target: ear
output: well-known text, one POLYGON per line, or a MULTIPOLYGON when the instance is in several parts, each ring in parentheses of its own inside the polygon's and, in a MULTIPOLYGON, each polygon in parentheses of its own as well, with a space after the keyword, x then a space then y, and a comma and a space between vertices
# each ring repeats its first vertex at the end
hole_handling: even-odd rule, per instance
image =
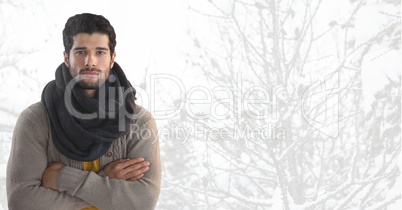
POLYGON ((64 57, 64 62, 67 67, 69 67, 69 57, 67 52, 66 54, 65 50, 63 53, 64 57))
POLYGON ((113 68, 114 62, 116 56, 116 52, 115 51, 111 57, 110 68, 113 68))

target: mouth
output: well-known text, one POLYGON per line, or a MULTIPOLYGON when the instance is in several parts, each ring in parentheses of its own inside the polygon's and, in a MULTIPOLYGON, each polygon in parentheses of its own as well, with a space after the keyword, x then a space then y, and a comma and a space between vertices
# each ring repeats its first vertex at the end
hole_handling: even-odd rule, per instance
POLYGON ((79 75, 99 75, 99 72, 97 71, 84 71, 79 73, 81 74, 79 75))
POLYGON ((89 76, 96 76, 100 74, 97 72, 82 72, 84 73, 80 73, 80 75, 89 76))
POLYGON ((79 73, 80 76, 89 77, 93 78, 94 77, 98 77, 98 76, 100 73, 100 71, 95 69, 96 70, 90 70, 84 69, 86 70, 81 70, 79 73))

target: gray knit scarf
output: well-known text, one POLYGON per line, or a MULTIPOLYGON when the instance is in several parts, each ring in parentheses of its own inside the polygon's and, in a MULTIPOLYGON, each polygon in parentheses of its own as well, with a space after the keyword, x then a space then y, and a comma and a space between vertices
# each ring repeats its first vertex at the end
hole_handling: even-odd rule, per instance
POLYGON ((129 132, 131 120, 128 115, 133 114, 135 106, 135 90, 127 79, 123 71, 116 62, 110 72, 109 78, 115 78, 114 81, 110 79, 106 79, 105 83, 99 88, 95 97, 91 98, 85 96, 77 85, 73 86, 70 91, 68 84, 73 79, 66 64, 61 64, 56 70, 55 79, 47 84, 43 91, 41 100, 45 107, 49 116, 53 141, 58 151, 67 157, 79 161, 91 161, 96 159, 105 154, 115 140, 129 132), (71 99, 65 101, 65 94, 69 94, 71 99), (71 113, 72 107, 76 114, 71 113))

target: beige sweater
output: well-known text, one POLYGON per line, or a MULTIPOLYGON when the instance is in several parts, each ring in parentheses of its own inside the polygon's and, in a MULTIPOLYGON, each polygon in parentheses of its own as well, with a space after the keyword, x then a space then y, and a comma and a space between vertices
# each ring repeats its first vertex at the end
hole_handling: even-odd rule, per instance
POLYGON ((82 162, 69 159, 58 152, 53 143, 48 116, 41 102, 32 105, 22 112, 18 120, 14 131, 10 156, 7 168, 7 192, 9 209, 25 210, 29 209, 52 210, 65 210, 79 209, 89 206, 95 206, 100 209, 114 210, 137 209, 145 210, 154 209, 160 192, 161 172, 161 167, 157 129, 154 119, 150 113, 143 108, 137 105, 135 113, 143 113, 132 126, 135 130, 113 142, 108 153, 100 158, 100 168, 117 159, 141 157, 150 162, 149 171, 146 172, 144 177, 136 181, 128 181, 116 179, 109 179, 101 170, 97 173, 82 170, 82 162), (61 162, 66 165, 60 172, 57 182, 58 191, 47 189, 41 186, 41 180, 42 174, 50 162, 61 162))

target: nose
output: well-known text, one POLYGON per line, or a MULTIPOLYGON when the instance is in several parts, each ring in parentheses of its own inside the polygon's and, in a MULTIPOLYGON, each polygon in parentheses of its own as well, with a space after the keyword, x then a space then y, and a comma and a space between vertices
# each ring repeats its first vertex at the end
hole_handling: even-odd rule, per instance
POLYGON ((91 55, 93 54, 88 54, 86 57, 85 62, 85 66, 88 67, 95 67, 96 65, 96 61, 95 56, 91 55))

